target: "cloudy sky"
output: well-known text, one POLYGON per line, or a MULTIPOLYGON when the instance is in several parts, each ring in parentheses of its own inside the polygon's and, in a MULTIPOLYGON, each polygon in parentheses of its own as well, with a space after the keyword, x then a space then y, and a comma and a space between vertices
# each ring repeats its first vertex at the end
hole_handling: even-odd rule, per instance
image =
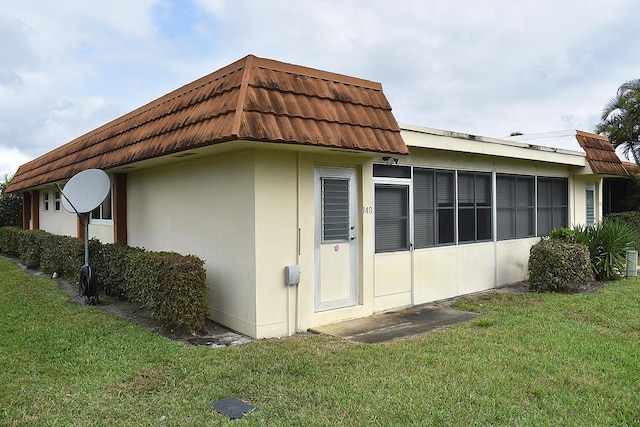
POLYGON ((55 0, 0 0, 0 177, 14 174, 18 166, 174 89, 250 54, 381 82, 398 122, 493 137, 506 136, 515 131, 530 133, 571 129, 594 130, 602 109, 622 82, 640 77, 640 3, 636 0, 313 0, 55 0))

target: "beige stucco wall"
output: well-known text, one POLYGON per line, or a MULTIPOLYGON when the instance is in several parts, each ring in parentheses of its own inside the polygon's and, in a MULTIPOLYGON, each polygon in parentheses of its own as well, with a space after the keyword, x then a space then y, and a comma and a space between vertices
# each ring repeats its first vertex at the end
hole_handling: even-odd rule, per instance
POLYGON ((569 188, 572 192, 573 204, 573 208, 571 214, 571 226, 586 225, 586 189, 588 184, 593 184, 595 189, 595 218, 597 222, 602 220, 602 189, 603 179, 597 176, 589 175, 577 175, 573 177, 573 185, 569 188))
POLYGON ((93 224, 90 221, 89 228, 89 234, 90 238, 94 238, 98 239, 102 243, 114 243, 113 222, 109 220, 109 223, 93 224))
POLYGON ((464 294, 471 293, 494 287, 495 281, 494 256, 494 246, 492 242, 477 243, 418 250, 414 252, 416 269, 414 282, 415 294, 415 303, 419 304, 464 294))
POLYGON ((266 147, 185 160, 128 174, 128 244, 152 250, 170 250, 185 254, 194 254, 205 260, 209 285, 208 300, 211 318, 233 329, 257 338, 284 336, 316 326, 372 313, 373 263, 373 215, 358 220, 358 304, 353 307, 316 313, 314 308, 315 288, 314 238, 315 220, 314 168, 318 166, 350 167, 356 169, 358 184, 358 210, 364 204, 373 206, 372 173, 370 160, 359 155, 333 155, 299 152, 266 147), (302 268, 300 285, 287 287, 284 282, 284 267, 297 264, 302 268))
POLYGON ((55 205, 53 200, 55 188, 52 185, 51 187, 41 188, 39 191, 39 207, 40 211, 39 216, 39 229, 55 234, 67 236, 77 236, 77 215, 68 213, 60 203, 60 211, 55 211, 55 205), (49 208, 46 212, 44 209, 44 203, 43 194, 49 193, 49 208))
POLYGON ((60 211, 54 211, 51 209, 47 212, 42 211, 42 205, 39 220, 40 229, 55 234, 77 237, 77 216, 74 214, 67 213, 62 207, 60 211))
POLYGON ((255 152, 255 198, 256 302, 256 338, 286 335, 295 332, 294 316, 295 312, 295 287, 291 288, 285 286, 284 275, 284 266, 297 264, 298 209, 297 192, 297 154, 289 151, 259 150, 255 152))
POLYGON ((143 247, 149 250, 166 250, 197 255, 205 261, 209 289, 207 297, 211 318, 220 322, 238 331, 252 336, 256 336, 256 246, 254 189, 255 179, 255 158, 252 150, 185 160, 173 164, 129 173, 127 194, 128 204, 128 245, 143 247))
MULTIPOLYGON (((67 212, 61 204, 60 210, 55 212, 54 207, 53 195, 55 190, 54 187, 48 187, 40 190, 40 199, 39 203, 40 213, 39 219, 40 229, 55 234, 76 237, 78 229, 77 218, 77 214, 67 212), (44 211, 43 193, 50 193, 49 211, 44 211)), ((113 243, 113 222, 109 221, 101 224, 89 224, 89 237, 97 239, 104 243, 113 243)))
POLYGON ((539 241, 539 238, 528 238, 524 239, 520 239, 497 242, 496 246, 497 264, 497 277, 496 286, 501 286, 521 281, 528 278, 528 260, 531 247, 539 241))

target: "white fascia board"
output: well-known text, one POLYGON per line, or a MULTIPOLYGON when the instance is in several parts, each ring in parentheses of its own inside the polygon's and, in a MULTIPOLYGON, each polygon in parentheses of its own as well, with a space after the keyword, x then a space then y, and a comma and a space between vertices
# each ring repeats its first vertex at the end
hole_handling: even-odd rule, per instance
POLYGON ((429 128, 400 124, 401 135, 409 148, 416 147, 458 152, 546 162, 581 167, 587 166, 586 155, 583 151, 576 151, 543 146, 489 137, 480 136, 429 128))

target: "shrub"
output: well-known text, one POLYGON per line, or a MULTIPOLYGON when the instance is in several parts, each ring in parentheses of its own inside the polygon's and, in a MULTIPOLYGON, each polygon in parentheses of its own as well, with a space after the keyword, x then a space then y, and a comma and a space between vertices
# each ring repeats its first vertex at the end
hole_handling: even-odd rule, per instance
POLYGON ((587 232, 590 238, 589 243, 589 249, 594 270, 596 275, 599 280, 614 280, 626 275, 626 252, 635 248, 636 232, 629 224, 616 220, 606 220, 595 226, 588 228, 587 232))
POLYGON ((181 325, 190 330, 198 330, 202 328, 207 314, 206 294, 207 290, 206 277, 204 266, 204 261, 197 257, 191 255, 183 256, 173 253, 164 253, 160 261, 163 273, 160 290, 161 299, 155 309, 156 315, 167 324, 181 325))
POLYGON ((11 226, 19 227, 22 223, 22 211, 23 201, 21 195, 11 194, 6 194, 5 190, 9 183, 9 178, 5 175, 3 182, 0 182, 0 227, 11 226))
POLYGON ((17 232, 18 256, 29 268, 39 268, 41 261, 41 255, 43 252, 43 247, 46 237, 49 233, 38 230, 20 230, 17 232))
POLYGON ((627 212, 613 213, 609 214, 605 217, 605 221, 619 221, 624 223, 631 227, 636 233, 636 238, 634 243, 634 247, 636 250, 640 249, 640 211, 629 211, 627 212))
POLYGON ((575 243, 582 243, 588 246, 591 260, 595 275, 598 280, 615 280, 626 274, 626 251, 634 249, 637 238, 637 230, 627 223, 616 219, 607 219, 601 223, 588 226, 578 226, 568 232, 563 229, 555 230, 550 234, 550 238, 575 243))
POLYGON ((60 249, 62 240, 68 237, 48 233, 42 242, 42 251, 40 263, 40 269, 44 272, 50 274, 56 272, 59 274, 63 274, 63 259, 60 255, 60 249))
POLYGON ((0 252, 7 256, 11 256, 16 257, 19 255, 18 242, 18 234, 21 229, 20 228, 11 226, 12 227, 0 227, 0 252))
MULTIPOLYGON (((154 317, 161 321, 164 326, 169 327, 182 326, 189 330, 197 330, 203 326, 207 314, 206 295, 206 274, 204 268, 204 261, 192 255, 185 256, 171 252, 153 252, 118 244, 102 244, 93 238, 89 243, 90 264, 94 267, 99 286, 103 287, 110 295, 117 295, 139 303, 150 309, 154 317)), ((56 235, 37 230, 21 230, 16 227, 2 227, 0 231, 0 249, 5 255, 18 257, 27 264, 31 263, 39 265, 41 270, 49 274, 56 272, 72 283, 79 283, 81 268, 84 264, 84 241, 77 238, 56 235)))
POLYGON ((105 293, 112 296, 117 296, 121 298, 126 298, 129 279, 135 269, 135 264, 128 260, 136 253, 144 250, 120 244, 100 244, 97 249, 90 248, 91 263, 94 267, 99 285, 103 288, 105 293))
POLYGON ((529 262, 529 285, 531 290, 538 292, 552 291, 557 292, 576 292, 580 286, 590 283, 594 280, 593 272, 588 247, 580 243, 572 243, 559 240, 545 239, 531 247, 529 262))
POLYGON ((552 230, 549 234, 549 239, 554 240, 559 240, 567 242, 575 242, 575 235, 574 231, 568 228, 558 228, 552 230))

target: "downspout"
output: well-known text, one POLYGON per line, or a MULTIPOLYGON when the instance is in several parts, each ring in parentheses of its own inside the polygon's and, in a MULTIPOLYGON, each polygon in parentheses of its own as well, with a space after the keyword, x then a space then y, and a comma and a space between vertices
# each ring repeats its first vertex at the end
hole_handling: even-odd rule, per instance
MULTIPOLYGON (((300 176, 301 172, 300 163, 300 152, 297 152, 296 161, 296 178, 297 200, 297 204, 296 208, 297 212, 297 241, 296 264, 300 266, 301 250, 301 234, 300 213, 301 193, 300 176)), ((295 331, 297 332, 299 325, 300 299, 300 284, 296 284, 296 289, 295 314, 294 323, 295 331)))
POLYGON ((495 168, 492 172, 492 187, 491 194, 493 195, 492 206, 493 206, 492 213, 492 237, 494 249, 494 288, 498 288, 498 250, 497 227, 497 176, 495 168))
MULTIPOLYGON (((301 243, 300 212, 300 198, 301 194, 300 181, 300 152, 296 152, 296 197, 297 201, 296 206, 296 265, 300 265, 301 243)), ((292 337, 291 318, 291 310, 290 306, 291 296, 291 288, 294 286, 287 286, 286 309, 287 313, 286 317, 287 321, 287 335, 292 337)), ((294 332, 297 331, 299 323, 300 300, 299 283, 295 285, 296 291, 295 295, 294 324, 294 332)))

